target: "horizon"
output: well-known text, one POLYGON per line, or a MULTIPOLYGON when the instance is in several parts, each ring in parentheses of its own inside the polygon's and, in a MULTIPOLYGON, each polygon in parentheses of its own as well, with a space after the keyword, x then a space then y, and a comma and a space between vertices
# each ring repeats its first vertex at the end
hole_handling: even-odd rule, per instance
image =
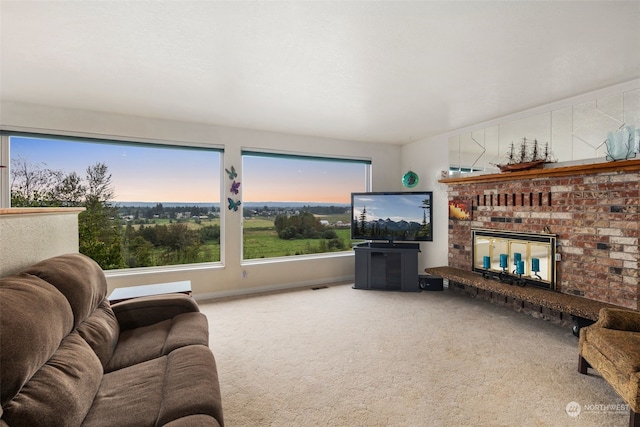
MULTIPOLYGON (((350 207, 350 203, 338 202, 333 202, 293 201, 242 201, 243 204, 257 204, 266 206, 273 205, 283 205, 287 204, 296 205, 323 206, 343 206, 350 207)), ((192 202, 154 201, 150 202, 146 201, 120 201, 115 200, 108 202, 125 206, 134 206, 138 204, 151 205, 161 204, 164 205, 179 205, 183 206, 206 205, 220 205, 222 202, 192 202)))

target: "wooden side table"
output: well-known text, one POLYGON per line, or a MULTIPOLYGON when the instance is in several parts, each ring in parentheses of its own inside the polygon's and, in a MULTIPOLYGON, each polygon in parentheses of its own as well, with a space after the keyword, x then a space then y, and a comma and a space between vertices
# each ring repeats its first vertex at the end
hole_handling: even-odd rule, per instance
POLYGON ((173 282, 118 288, 114 289, 108 297, 110 304, 113 304, 130 299, 146 296, 161 295, 175 293, 181 293, 191 296, 191 281, 179 281, 177 282, 173 282))

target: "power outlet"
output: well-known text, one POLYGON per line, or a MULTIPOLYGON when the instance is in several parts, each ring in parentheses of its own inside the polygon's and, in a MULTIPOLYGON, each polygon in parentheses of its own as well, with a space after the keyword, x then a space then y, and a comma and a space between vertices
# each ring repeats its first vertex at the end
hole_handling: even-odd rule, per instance
POLYGON ((242 279, 246 279, 248 275, 247 271, 245 270, 243 270, 242 273, 242 279))
POLYGON ((555 261, 557 262, 561 261, 561 255, 560 253, 556 253, 555 256, 555 261))

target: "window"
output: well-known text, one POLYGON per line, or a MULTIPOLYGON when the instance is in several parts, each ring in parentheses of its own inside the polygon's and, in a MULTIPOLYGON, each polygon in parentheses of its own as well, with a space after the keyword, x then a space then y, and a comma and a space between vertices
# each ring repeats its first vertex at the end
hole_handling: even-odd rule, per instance
POLYGON ((276 154, 245 151, 243 155, 242 205, 243 209, 243 259, 251 259, 301 255, 351 250, 350 231, 350 196, 352 192, 367 191, 370 172, 370 162, 366 161, 276 154))
POLYGON ((10 150, 10 187, 11 207, 30 206, 81 206, 87 209, 79 215, 79 229, 80 251, 94 259, 105 269, 117 269, 220 261, 220 189, 221 149, 73 138, 63 138, 28 135, 10 135, 8 139, 10 150))
POLYGON ((464 167, 454 166, 450 166, 448 174, 448 176, 451 176, 461 174, 477 172, 483 171, 486 169, 482 168, 464 167))

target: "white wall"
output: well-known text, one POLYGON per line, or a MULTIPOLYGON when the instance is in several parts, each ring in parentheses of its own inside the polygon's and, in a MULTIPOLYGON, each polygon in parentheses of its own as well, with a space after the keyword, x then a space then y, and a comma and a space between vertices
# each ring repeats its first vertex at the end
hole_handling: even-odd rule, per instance
MULTIPOLYGON (((68 135, 163 141, 178 144, 191 143, 224 148, 224 167, 229 169, 232 164, 241 175, 241 150, 246 149, 264 149, 312 155, 338 156, 372 159, 372 189, 376 191, 396 190, 401 176, 400 165, 401 147, 396 145, 366 143, 220 127, 207 125, 56 108, 26 104, 2 103, 1 127, 5 129, 68 135)), ((242 262, 241 237, 241 215, 223 209, 222 235, 223 243, 222 263, 218 265, 194 266, 179 266, 165 269, 161 272, 145 270, 108 272, 109 288, 182 280, 191 280, 195 296, 201 298, 348 280, 353 280, 354 262, 352 253, 321 257, 311 256, 293 259, 242 262)))
POLYGON ((82 209, 43 209, 32 208, 28 209, 0 209, 0 277, 4 277, 18 272, 35 263, 48 258, 67 253, 77 253, 79 247, 78 224, 78 214, 82 209))
MULTIPOLYGON (((449 165, 448 135, 443 135, 419 141, 403 146, 401 166, 402 170, 401 175, 411 169, 419 175, 418 185, 411 190, 418 191, 433 191, 433 223, 434 237, 432 242, 424 242, 420 244, 421 250, 419 257, 419 271, 422 273, 426 267, 444 266, 448 265, 448 199, 445 185, 437 182, 441 177, 442 171, 448 171, 449 165)), ((400 176, 396 180, 400 184, 400 176)))
MULTIPOLYGON (((512 143, 518 145, 522 138, 535 139, 544 147, 547 142, 553 156, 559 163, 591 161, 596 158, 603 162, 607 153, 606 140, 609 132, 616 131, 621 125, 640 127, 640 79, 635 79, 630 81, 575 96, 453 131, 448 133, 451 164, 457 166, 483 168, 490 173, 499 173, 496 164, 504 162, 512 143)), ((640 133, 636 133, 636 138, 640 138, 640 133)))

